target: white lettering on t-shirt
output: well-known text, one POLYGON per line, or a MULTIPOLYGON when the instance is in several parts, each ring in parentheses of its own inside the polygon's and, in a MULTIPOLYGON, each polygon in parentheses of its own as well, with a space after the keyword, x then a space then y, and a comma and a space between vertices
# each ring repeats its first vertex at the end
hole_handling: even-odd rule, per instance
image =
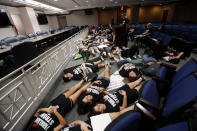
POLYGON ((51 114, 42 113, 40 116, 40 118, 44 119, 46 121, 51 125, 55 122, 54 121, 51 117, 51 114))
POLYGON ((64 128, 60 131, 69 131, 69 127, 65 127, 67 128, 64 128))
POLYGON ((77 68, 73 70, 74 75, 75 74, 79 74, 82 73, 82 70, 79 68, 77 68))
POLYGON ((47 123, 43 120, 41 118, 37 118, 35 121, 35 123, 36 123, 45 130, 49 130, 47 129, 51 126, 47 124, 49 123, 47 123))
POLYGON ((124 66, 124 69, 127 71, 128 70, 136 68, 134 67, 136 66, 127 65, 129 66, 124 66))
POLYGON ((51 118, 51 114, 43 113, 38 117, 37 118, 35 121, 35 123, 36 123, 45 130, 48 130, 49 127, 50 129, 50 127, 54 122, 55 121, 51 118))
POLYGON ((98 87, 96 86, 92 86, 88 88, 87 91, 87 92, 91 92, 96 94, 100 94, 98 90, 98 87))
POLYGON ((119 101, 116 95, 112 94, 108 94, 110 95, 105 95, 104 98, 104 100, 106 100, 113 106, 111 107, 115 107, 119 102, 119 101))

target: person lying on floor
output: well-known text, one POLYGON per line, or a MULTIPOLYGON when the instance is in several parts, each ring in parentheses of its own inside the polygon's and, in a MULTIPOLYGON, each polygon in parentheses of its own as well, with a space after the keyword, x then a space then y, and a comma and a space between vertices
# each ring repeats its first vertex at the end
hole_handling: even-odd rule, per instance
POLYGON ((105 67, 105 65, 103 64, 99 64, 103 61, 101 60, 91 63, 84 63, 76 68, 72 70, 68 69, 70 70, 66 70, 65 69, 63 78, 64 82, 67 82, 72 79, 75 80, 80 80, 88 74, 88 73, 93 72, 98 72, 100 67, 101 68, 105 67))
POLYGON ((92 103, 97 102, 102 98, 102 93, 108 86, 110 82, 110 78, 109 69, 110 71, 109 65, 107 65, 105 70, 101 73, 93 83, 95 83, 91 85, 93 86, 88 87, 80 96, 78 102, 77 100, 78 104, 78 108, 77 110, 79 114, 84 114, 86 113, 91 109, 92 103))
POLYGON ((94 55, 96 55, 97 52, 100 56, 101 53, 98 47, 97 48, 98 43, 96 41, 92 41, 94 42, 88 44, 88 50, 94 55))
POLYGON ((132 104, 138 99, 139 95, 139 90, 140 90, 142 86, 138 86, 143 79, 141 78, 140 77, 137 81, 129 83, 123 86, 116 91, 112 93, 110 93, 106 91, 103 93, 107 94, 102 98, 100 102, 95 104, 95 105, 92 109, 90 113, 91 116, 100 114, 104 113, 117 112, 122 110, 126 108, 127 106, 132 104))
POLYGON ((122 49, 118 47, 112 47, 112 49, 111 49, 113 54, 120 55, 124 57, 128 57, 126 58, 130 57, 132 59, 141 58, 141 56, 139 54, 139 48, 135 45, 130 48, 127 48, 123 46, 123 48, 122 49))
POLYGON ((119 68, 119 74, 123 77, 128 78, 130 82, 132 82, 136 80, 140 77, 141 77, 142 73, 135 67, 136 66, 132 64, 127 60, 125 59, 120 56, 119 55, 120 59, 119 59, 115 57, 114 56, 114 61, 118 63, 117 64, 119 68))
POLYGON ((96 131, 94 130, 104 131, 104 130, 111 122, 117 118, 122 114, 126 112, 135 110, 135 105, 132 105, 126 108, 121 111, 118 112, 106 113, 94 116, 92 116, 88 119, 90 120, 85 121, 77 120, 68 124, 67 124, 62 128, 58 130, 55 131, 96 131), (100 120, 100 122, 97 121, 100 120), (99 126, 99 130, 98 128, 99 126))
POLYGON ((66 125, 66 122, 63 117, 72 109, 77 100, 81 93, 87 89, 91 84, 91 83, 86 84, 86 85, 81 88, 80 88, 84 82, 84 80, 81 80, 80 82, 60 95, 50 102, 50 106, 49 104, 48 108, 39 108, 34 115, 35 119, 34 117, 33 121, 32 121, 28 130, 30 131, 41 130, 52 130, 56 131, 61 129, 62 128, 66 125))

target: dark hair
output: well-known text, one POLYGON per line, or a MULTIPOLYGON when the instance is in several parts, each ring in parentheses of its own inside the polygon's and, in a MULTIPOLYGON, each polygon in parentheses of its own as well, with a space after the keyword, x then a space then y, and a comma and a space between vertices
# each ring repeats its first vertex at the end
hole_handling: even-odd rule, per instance
POLYGON ((64 73, 63 78, 64 82, 67 82, 71 80, 71 79, 64 77, 64 75, 68 74, 66 73, 71 73, 72 75, 72 72, 67 70, 64 70, 64 73))
POLYGON ((88 115, 88 117, 89 117, 101 114, 101 112, 98 112, 94 110, 94 107, 98 104, 104 104, 102 103, 94 103, 90 112, 88 115))
POLYGON ((90 112, 94 104, 92 103, 94 102, 90 103, 91 102, 85 103, 82 101, 85 96, 86 96, 85 92, 82 92, 80 96, 79 97, 78 102, 77 100, 78 106, 77 112, 80 114, 85 114, 89 112, 89 110, 90 112))
POLYGON ((173 59, 168 62, 175 64, 178 64, 180 60, 178 59, 173 59))
POLYGON ((71 80, 63 76, 64 83, 65 82, 67 82, 71 80))
POLYGON ((114 45, 111 49, 111 51, 116 50, 116 47, 114 45))

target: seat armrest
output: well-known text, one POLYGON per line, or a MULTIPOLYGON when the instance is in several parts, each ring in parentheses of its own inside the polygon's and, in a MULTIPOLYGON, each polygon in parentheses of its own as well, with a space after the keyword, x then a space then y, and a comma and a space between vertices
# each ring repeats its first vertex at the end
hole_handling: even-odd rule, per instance
POLYGON ((152 80, 155 80, 157 82, 161 82, 165 84, 170 84, 170 81, 163 79, 159 77, 152 77, 152 80))
POLYGON ((160 107, 157 106, 153 104, 147 100, 143 98, 139 98, 139 102, 141 102, 149 107, 154 109, 158 111, 160 111, 160 107))
POLYGON ((139 103, 137 103, 139 102, 135 103, 135 106, 141 111, 148 117, 153 120, 156 120, 156 117, 149 111, 145 108, 139 103))
POLYGON ((161 63, 161 65, 171 69, 174 70, 176 70, 177 67, 173 65, 164 63, 161 63))

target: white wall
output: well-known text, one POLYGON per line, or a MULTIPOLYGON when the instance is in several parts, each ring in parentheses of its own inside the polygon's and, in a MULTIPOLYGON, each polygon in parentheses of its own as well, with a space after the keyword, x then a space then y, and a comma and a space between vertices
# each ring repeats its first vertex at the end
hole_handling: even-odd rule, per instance
POLYGON ((59 28, 59 26, 57 16, 47 16, 48 24, 51 29, 55 29, 59 28))
POLYGON ((37 33, 35 32, 40 31, 40 29, 36 16, 35 12, 33 8, 25 7, 21 7, 20 9, 23 22, 24 27, 26 31, 26 33, 37 33))
MULTIPOLYGON (((0 5, 0 8, 5 9, 9 18, 11 23, 15 25, 19 32, 24 33, 24 30, 21 28, 20 28, 22 24, 23 23, 19 20, 20 18, 20 14, 17 8, 11 7, 0 5)), ((14 28, 11 27, 13 26, 9 26, 9 27, 0 28, 0 39, 2 39, 6 37, 13 36, 17 35, 17 33, 16 33, 14 28)))
MULTIPOLYGON (((35 12, 38 12, 33 9, 28 7, 22 7, 18 8, 16 7, 12 7, 0 5, 0 8, 5 9, 7 13, 11 23, 16 26, 17 30, 18 30, 18 34, 23 34, 34 33, 41 30, 47 30, 56 28, 60 28, 59 27, 57 16, 47 16, 48 22, 48 24, 46 25, 39 25, 37 21, 37 19, 35 15, 35 12)), ((16 31, 15 30, 12 26, 8 26, 10 27, 0 28, 0 40, 6 37, 14 36, 17 35, 16 31)))
POLYGON ((72 14, 68 15, 66 15, 67 23, 68 26, 75 25, 79 26, 82 25, 98 25, 98 14, 97 10, 93 10, 93 14, 91 15, 85 15, 85 11, 83 10, 81 11, 73 11, 72 14))
POLYGON ((1 28, 0 29, 0 40, 10 36, 15 36, 16 34, 16 33, 12 27, 10 26, 11 27, 1 28))

